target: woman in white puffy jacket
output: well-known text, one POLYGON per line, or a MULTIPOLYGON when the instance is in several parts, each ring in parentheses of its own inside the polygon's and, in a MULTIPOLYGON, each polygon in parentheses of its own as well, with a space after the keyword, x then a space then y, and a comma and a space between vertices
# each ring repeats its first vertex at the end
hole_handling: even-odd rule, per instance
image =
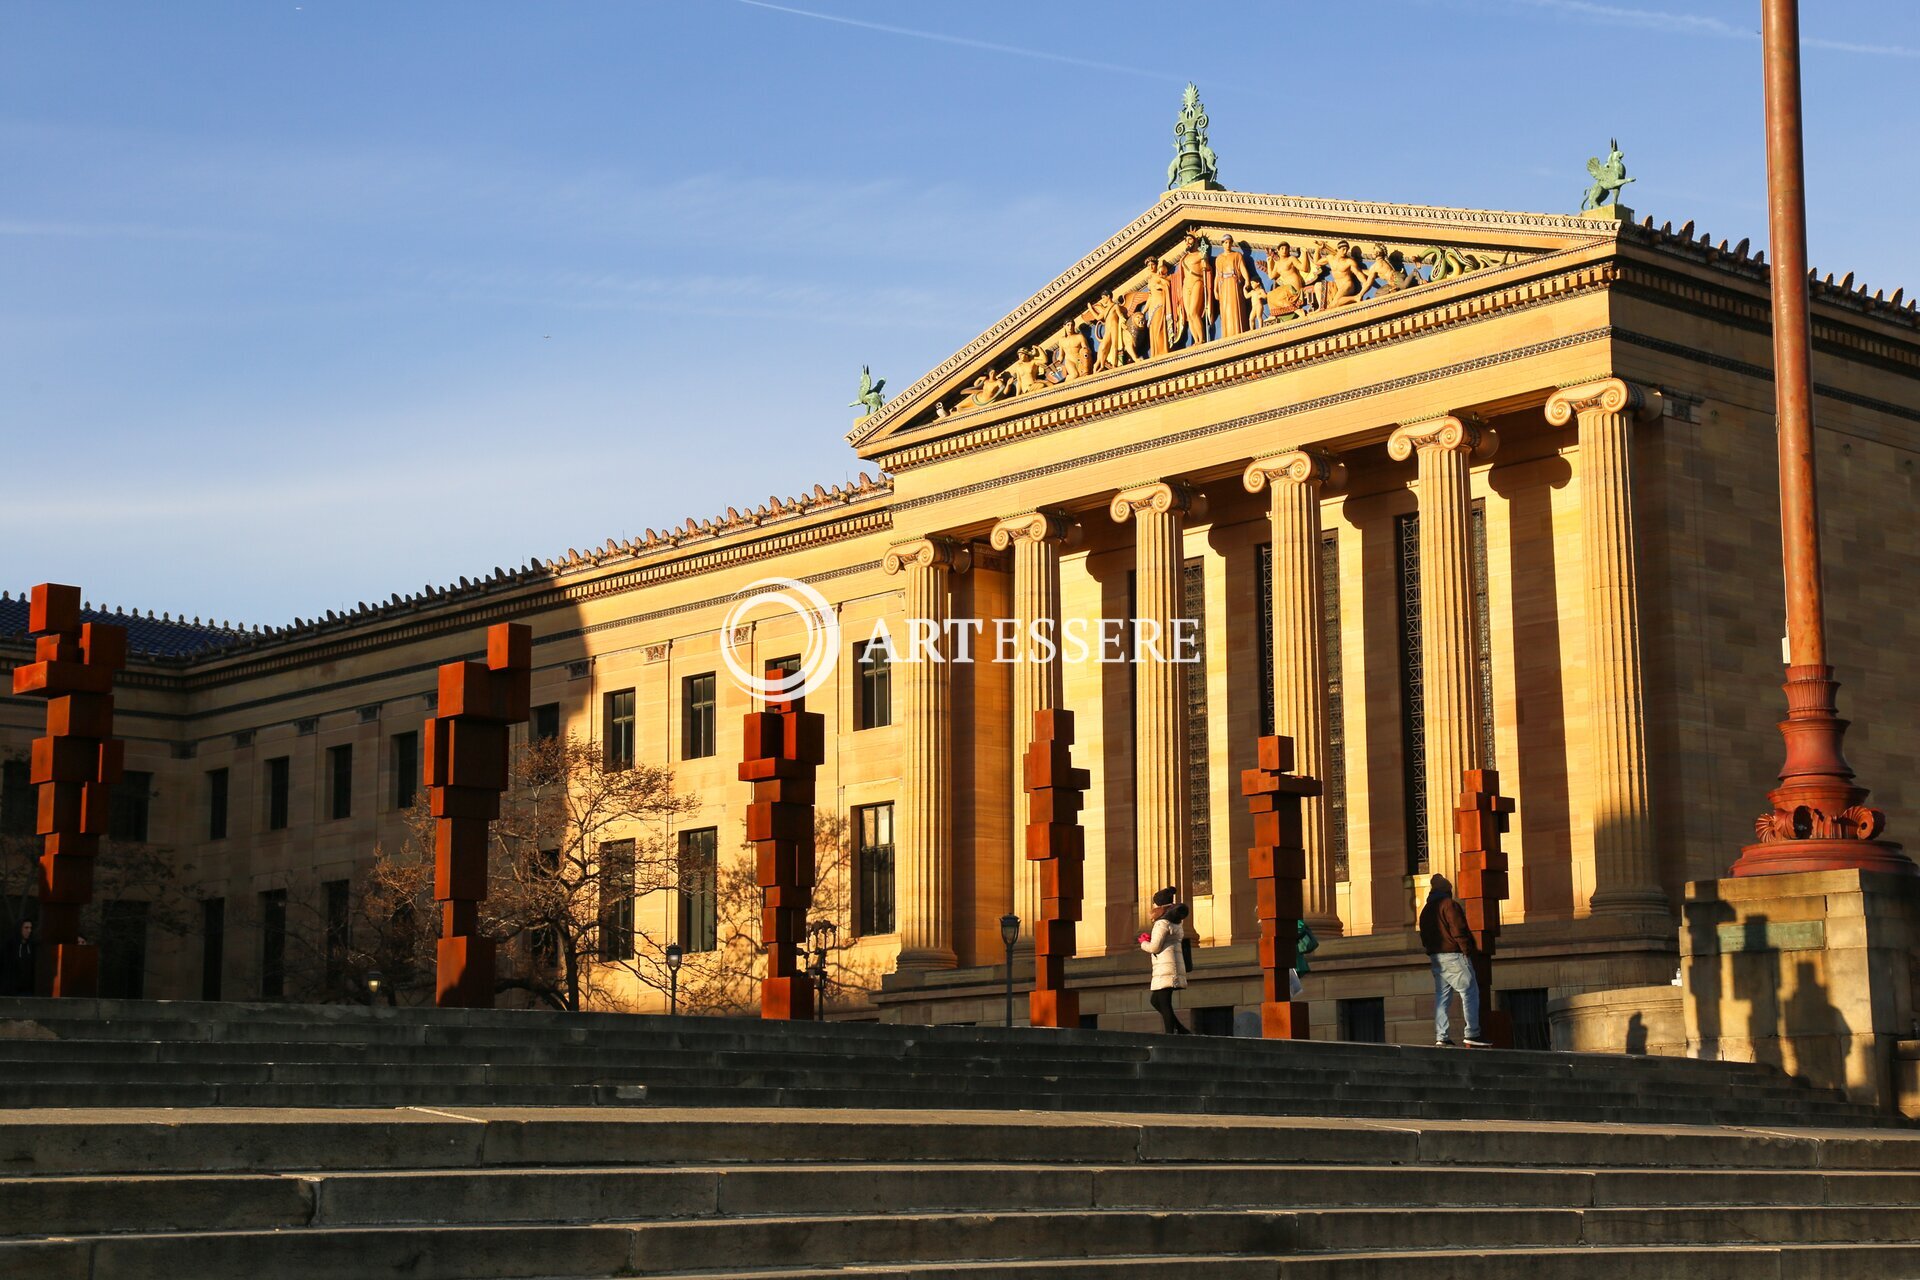
POLYGON ((1163 1030, 1169 1034, 1192 1034, 1174 1015, 1173 992, 1188 985, 1182 942, 1185 937, 1184 922, 1190 910, 1185 903, 1172 903, 1154 922, 1150 931, 1141 937, 1140 948, 1152 957, 1152 973, 1150 987, 1150 1004, 1163 1018, 1163 1030))

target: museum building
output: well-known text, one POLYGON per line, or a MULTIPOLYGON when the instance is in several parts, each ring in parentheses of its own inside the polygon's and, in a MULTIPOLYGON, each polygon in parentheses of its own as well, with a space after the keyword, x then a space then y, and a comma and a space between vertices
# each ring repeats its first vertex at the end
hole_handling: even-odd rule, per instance
MULTIPOLYGON (((178 998, 273 998, 290 897, 319 902, 329 930, 376 851, 403 843, 439 664, 479 653, 488 624, 521 621, 533 628, 533 735, 578 734, 619 760, 666 764, 695 805, 664 833, 689 871, 677 889, 640 898, 630 937, 712 947, 714 864, 746 855, 739 723, 754 704, 721 662, 722 626, 743 587, 773 576, 811 585, 835 610, 841 658, 807 705, 827 718, 818 807, 846 820, 849 869, 839 940, 862 989, 837 993, 832 1015, 968 1023, 1001 1017, 1002 916, 1039 917, 1039 878, 1022 853, 1019 760, 1039 708, 1076 713, 1075 762, 1087 768, 1085 908, 1068 976, 1089 1026, 1155 1028, 1136 939, 1154 888, 1174 883, 1194 904, 1196 974, 1184 1001, 1207 1030, 1226 1031, 1261 999, 1240 780, 1263 732, 1293 736, 1301 770, 1324 784, 1307 817, 1307 919, 1323 941, 1305 981, 1315 1038, 1426 1040, 1432 988, 1413 923, 1430 876, 1456 864, 1452 807, 1463 769, 1492 768, 1515 805, 1497 991, 1525 1043, 1544 1043, 1550 998, 1671 980, 1682 885, 1723 875, 1753 830, 1778 756, 1781 584, 1767 267, 1758 254, 1609 205, 1578 216, 1500 212, 1244 194, 1200 180, 1178 186, 931 372, 854 422, 848 443, 878 475, 266 632, 94 611, 130 626, 134 657, 117 685, 116 732, 129 744, 112 833, 190 864, 199 918, 180 936, 146 937, 139 900, 102 900, 106 991, 178 998), (1022 650, 1019 661, 887 662, 865 644, 877 623, 902 636, 914 620, 1188 620, 1195 662, 1115 662, 1022 650)), ((1828 611, 1840 678, 1853 708, 1911 708, 1920 689, 1920 615, 1907 596, 1920 555, 1920 314, 1847 279, 1812 287, 1828 611)), ((1847 746, 1897 835, 1917 825, 1915 718, 1894 713, 1857 727, 1847 746)), ((39 701, 0 695, 0 829, 31 841, 27 744, 42 731, 39 701)), ((760 666, 804 650, 804 619, 770 609, 725 636, 760 666)), ((31 660, 23 598, 0 598, 0 670, 31 660)), ((618 1002, 658 1009, 664 998, 636 979, 618 1002)))

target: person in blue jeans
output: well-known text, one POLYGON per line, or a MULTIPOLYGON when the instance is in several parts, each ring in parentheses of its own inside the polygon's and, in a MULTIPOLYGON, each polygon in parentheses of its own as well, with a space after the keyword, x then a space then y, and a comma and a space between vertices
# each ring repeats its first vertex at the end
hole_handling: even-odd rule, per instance
POLYGON ((1449 1008, 1454 993, 1459 994, 1466 1025, 1464 1043, 1470 1047, 1491 1047, 1482 1037, 1481 1016, 1481 993, 1472 960, 1478 948, 1464 909, 1453 895, 1451 883, 1443 876, 1435 874, 1431 880, 1429 897, 1419 916, 1419 930, 1435 982, 1435 1046, 1451 1046, 1449 1008))

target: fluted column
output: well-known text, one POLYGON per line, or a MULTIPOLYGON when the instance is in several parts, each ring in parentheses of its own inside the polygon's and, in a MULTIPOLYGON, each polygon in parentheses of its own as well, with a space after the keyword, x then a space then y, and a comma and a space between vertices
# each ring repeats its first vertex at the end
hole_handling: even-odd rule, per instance
POLYGON ((1330 765, 1328 685, 1326 666, 1320 504, 1323 493, 1344 483, 1345 466, 1323 452, 1300 450, 1253 461, 1242 475, 1245 488, 1254 494, 1269 488, 1272 531, 1272 651, 1274 667, 1274 732, 1294 739, 1297 773, 1319 780, 1322 792, 1303 802, 1303 841, 1306 854, 1305 911, 1316 933, 1340 933, 1327 811, 1330 765))
POLYGON ((1546 417, 1560 427, 1577 418, 1588 669, 1594 886, 1590 907, 1594 913, 1665 914, 1671 910, 1661 879, 1652 835, 1645 739, 1645 711, 1633 520, 1632 436, 1635 419, 1660 413, 1659 393, 1611 378, 1559 390, 1547 402, 1546 417))
POLYGON ((1480 736, 1481 710, 1471 563, 1469 466, 1473 459, 1490 455, 1498 443, 1494 432, 1474 421, 1448 416, 1398 427, 1388 439, 1390 456, 1402 461, 1417 452, 1422 660, 1429 870, 1453 878, 1459 857, 1452 809, 1466 770, 1481 767, 1480 736))
POLYGON ((1040 865, 1025 858, 1022 834, 1030 816, 1022 776, 1023 760, 1032 737, 1033 712, 1061 707, 1063 678, 1058 648, 1060 620, 1060 551, 1075 527, 1070 516, 1058 511, 1039 511, 1000 520, 991 531, 990 544, 997 550, 1013 551, 1013 612, 1021 630, 1015 646, 1016 663, 1013 681, 1013 720, 1014 826, 1010 833, 1012 910, 1021 920, 1021 938, 1031 940, 1040 907, 1040 865), (1043 622, 1052 641, 1051 651, 1032 643, 1033 623, 1043 622))
POLYGON ((895 639, 902 661, 895 669, 902 683, 903 760, 896 835, 898 857, 896 867, 898 921, 901 949, 897 965, 901 970, 952 967, 956 962, 953 931, 954 921, 950 664, 912 651, 917 631, 925 639, 931 626, 931 649, 943 659, 949 655, 946 634, 952 573, 965 572, 971 561, 966 548, 946 538, 931 537, 893 547, 882 561, 886 574, 903 576, 905 633, 895 639))
POLYGON ((1186 678, 1188 667, 1175 662, 1173 621, 1182 616, 1183 525, 1196 498, 1183 484, 1163 481, 1123 490, 1112 499, 1109 512, 1116 523, 1132 519, 1136 525, 1135 634, 1149 636, 1157 625, 1160 640, 1157 656, 1144 648, 1135 655, 1136 859, 1137 900, 1143 919, 1155 891, 1164 885, 1177 885, 1184 900, 1190 892, 1186 678))

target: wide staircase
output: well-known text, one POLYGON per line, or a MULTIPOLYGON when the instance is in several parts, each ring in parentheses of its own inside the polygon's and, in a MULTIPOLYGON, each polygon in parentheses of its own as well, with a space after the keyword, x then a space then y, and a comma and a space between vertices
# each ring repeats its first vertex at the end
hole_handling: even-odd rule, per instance
POLYGON ((717 1106, 918 1108, 1713 1124, 1854 1125, 1883 1123, 1871 1110, 1799 1084, 1770 1066, 1660 1058, 1068 1031, 843 1023, 783 1024, 755 1020, 262 1004, 0 999, 0 1108, 40 1107, 717 1106))
POLYGON ((1920 1133, 1865 1128, 1813 1130, 1341 1118, 777 1109, 436 1108, 387 1110, 19 1110, 0 1114, 0 1274, 11 1280, 481 1280, 675 1275, 709 1280, 1106 1278, 1193 1275, 1311 1280, 1897 1280, 1920 1275, 1920 1133))

